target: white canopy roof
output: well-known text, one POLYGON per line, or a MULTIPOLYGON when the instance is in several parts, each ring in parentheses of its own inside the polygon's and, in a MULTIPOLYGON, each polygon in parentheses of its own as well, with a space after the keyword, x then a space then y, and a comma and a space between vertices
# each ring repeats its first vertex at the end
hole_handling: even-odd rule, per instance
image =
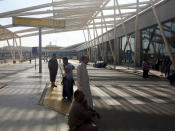
MULTIPOLYGON (((21 9, 0 13, 0 19, 3 18, 9 18, 14 16, 38 18, 44 18, 60 20, 65 20, 66 24, 65 23, 65 28, 46 28, 46 27, 42 29, 42 34, 56 33, 61 32, 73 31, 86 29, 87 27, 91 29, 95 26, 93 26, 94 23, 97 28, 104 28, 104 22, 100 22, 102 17, 100 12, 103 11, 104 16, 108 29, 114 28, 114 25, 118 25, 121 24, 121 16, 119 16, 119 13, 117 7, 121 9, 121 11, 122 19, 126 21, 127 20, 136 15, 136 9, 137 5, 136 0, 117 0, 119 1, 119 5, 118 6, 114 6, 114 0, 54 0, 50 3, 48 3, 21 9), (116 15, 114 12, 114 7, 116 10, 116 15), (116 21, 115 23, 114 21, 114 16, 116 21)), ((28 37, 38 35, 38 28, 36 27, 27 28, 21 29, 17 29, 17 31, 9 31, 14 28, 18 28, 19 27, 15 27, 11 24, 8 25, 0 26, 0 40, 11 39, 9 38, 18 37, 28 37)), ((151 6, 150 0, 139 0, 139 12, 140 12, 151 6)), ((155 3, 160 2, 164 0, 162 0, 154 0, 155 3)))

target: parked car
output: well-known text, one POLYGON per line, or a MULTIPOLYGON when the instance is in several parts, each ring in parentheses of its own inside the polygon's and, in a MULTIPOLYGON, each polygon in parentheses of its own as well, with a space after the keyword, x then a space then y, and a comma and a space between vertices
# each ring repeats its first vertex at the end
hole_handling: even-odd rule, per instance
POLYGON ((101 60, 96 60, 94 64, 93 63, 93 67, 100 68, 105 68, 107 64, 105 61, 101 60))

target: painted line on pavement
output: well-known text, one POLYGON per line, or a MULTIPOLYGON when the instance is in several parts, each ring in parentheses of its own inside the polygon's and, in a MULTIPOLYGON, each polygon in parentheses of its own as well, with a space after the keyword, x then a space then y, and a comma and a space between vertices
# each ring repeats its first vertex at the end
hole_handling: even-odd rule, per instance
MULTIPOLYGON (((166 97, 167 98, 173 101, 175 101, 175 97, 164 93, 163 92, 154 90, 150 88, 142 87, 141 88, 143 89, 151 92, 160 96, 166 97)), ((157 86, 156 88, 158 88, 157 86)))
POLYGON ((107 89, 116 94, 120 96, 126 100, 133 104, 145 104, 145 103, 128 94, 118 89, 113 87, 110 85, 106 85, 103 87, 107 87, 107 89))
POLYGON ((167 102, 163 100, 150 95, 136 89, 135 90, 133 86, 133 88, 131 87, 121 87, 124 88, 136 94, 146 98, 154 102, 159 103, 167 103, 167 102))
POLYGON ((94 85, 91 85, 91 89, 94 93, 95 91, 95 95, 96 93, 102 100, 103 101, 107 104, 110 105, 121 105, 119 102, 114 99, 109 95, 94 85))

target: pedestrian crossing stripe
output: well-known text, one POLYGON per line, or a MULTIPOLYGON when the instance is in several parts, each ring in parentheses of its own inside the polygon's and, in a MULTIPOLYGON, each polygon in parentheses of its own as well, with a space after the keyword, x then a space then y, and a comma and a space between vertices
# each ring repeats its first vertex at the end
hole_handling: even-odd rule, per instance
POLYGON ((121 105, 119 102, 114 99, 109 95, 103 91, 99 88, 93 85, 91 85, 91 90, 95 92, 101 99, 102 97, 102 99, 106 104, 111 105, 121 105))
POLYGON ((165 103, 167 102, 163 100, 155 97, 143 92, 138 90, 131 87, 122 87, 124 88, 128 90, 129 90, 129 91, 141 96, 146 98, 154 102, 159 103, 165 103))
POLYGON ((107 90, 108 89, 112 92, 122 97, 124 97, 124 99, 125 99, 131 103, 134 104, 145 104, 145 103, 139 100, 138 100, 134 97, 120 90, 109 85, 105 85, 106 88, 107 86, 107 90))
MULTIPOLYGON (((150 93, 145 93, 144 90, 146 91, 146 90, 150 92, 155 94, 157 96, 162 96, 169 99, 173 101, 175 101, 175 97, 171 95, 164 93, 160 91, 155 90, 150 88, 138 86, 139 85, 133 85, 137 87, 133 87, 121 85, 120 86, 119 85, 120 89, 115 87, 116 86, 108 85, 98 86, 94 85, 90 85, 92 93, 99 97, 105 104, 114 106, 115 105, 122 105, 121 103, 114 98, 112 97, 107 93, 100 88, 101 87, 105 87, 106 90, 108 90, 114 94, 119 96, 121 97, 130 103, 136 105, 140 105, 145 104, 147 103, 143 101, 138 99, 131 95, 127 92, 127 93, 121 89, 125 89, 137 95, 145 98, 153 102, 158 103, 167 103, 167 101, 156 97, 153 95, 148 94, 150 93), (140 90, 136 88, 138 87, 143 90, 140 91, 140 90)), ((74 92, 77 88, 77 86, 74 86, 74 92)), ((155 87, 154 85, 153 87, 155 87)))
POLYGON ((142 87, 141 88, 145 90, 153 93, 167 98, 173 101, 175 101, 175 97, 168 94, 162 93, 164 92, 154 90, 150 88, 142 87))

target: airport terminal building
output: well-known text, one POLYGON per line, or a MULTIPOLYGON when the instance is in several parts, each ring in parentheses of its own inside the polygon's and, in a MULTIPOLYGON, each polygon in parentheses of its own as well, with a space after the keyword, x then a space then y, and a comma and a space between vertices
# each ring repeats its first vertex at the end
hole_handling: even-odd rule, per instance
MULTIPOLYGON (((137 39, 135 39, 135 26, 136 16, 126 21, 125 22, 126 32, 129 39, 129 45, 127 42, 126 36, 122 29, 122 24, 121 24, 114 29, 111 30, 107 33, 105 33, 97 38, 91 41, 91 45, 93 45, 88 48, 87 47, 86 42, 81 44, 80 46, 75 49, 78 51, 78 58, 82 55, 90 55, 89 60, 94 61, 99 58, 102 54, 103 59, 109 63, 119 65, 124 65, 128 63, 128 61, 131 65, 133 64, 134 66, 134 55, 136 55, 135 60, 136 58, 136 64, 137 66, 141 66, 142 61, 146 56, 150 62, 152 67, 154 65, 158 58, 159 60, 169 57, 164 41, 161 34, 159 26, 158 26, 156 18, 151 7, 150 7, 138 14, 138 26, 137 39), (111 44, 114 54, 112 54, 110 45, 111 44), (115 56, 115 61, 113 56, 113 55, 115 56), (137 43, 137 45, 134 44, 137 43), (109 40, 110 37, 110 42, 109 40)), ((159 18, 162 24, 164 32, 173 56, 175 56, 175 15, 174 11, 175 7, 175 0, 166 0, 156 5, 156 10, 159 18)))

